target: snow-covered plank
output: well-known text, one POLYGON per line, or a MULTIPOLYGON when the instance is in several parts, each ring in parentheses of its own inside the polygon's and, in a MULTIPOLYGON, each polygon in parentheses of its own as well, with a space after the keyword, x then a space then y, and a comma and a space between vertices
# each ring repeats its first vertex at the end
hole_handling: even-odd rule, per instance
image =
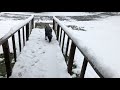
POLYGON ((27 41, 26 45, 23 49, 21 53, 17 59, 17 61, 13 69, 12 76, 9 78, 71 78, 67 71, 67 66, 65 62, 64 57, 59 46, 59 44, 56 39, 54 32, 53 31, 53 36, 52 41, 50 44, 47 39, 47 42, 45 39, 44 33, 44 29, 39 29, 35 28, 37 29, 33 29, 31 34, 29 38, 29 41, 27 41))

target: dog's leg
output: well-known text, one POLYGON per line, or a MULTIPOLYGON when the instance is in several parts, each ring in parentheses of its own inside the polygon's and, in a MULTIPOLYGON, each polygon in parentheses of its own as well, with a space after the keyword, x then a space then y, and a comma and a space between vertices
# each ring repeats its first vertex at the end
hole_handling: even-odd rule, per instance
POLYGON ((47 40, 47 36, 45 36, 45 40, 47 40))
POLYGON ((47 40, 47 34, 45 30, 45 40, 47 40))

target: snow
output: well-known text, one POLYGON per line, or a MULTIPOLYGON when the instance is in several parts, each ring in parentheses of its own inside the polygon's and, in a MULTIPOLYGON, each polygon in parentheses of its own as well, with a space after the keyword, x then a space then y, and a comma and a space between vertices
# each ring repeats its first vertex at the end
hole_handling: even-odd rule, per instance
POLYGON ((11 21, 8 20, 6 21, 0 21, 0 28, 1 26, 0 31, 0 38, 1 38, 5 35, 10 31, 10 27, 11 29, 12 27, 17 25, 17 24, 21 22, 22 21, 18 21, 10 20, 11 21))
POLYGON ((66 25, 75 25, 79 27, 81 27, 86 30, 89 31, 87 30, 92 31, 97 31, 95 30, 99 31, 103 31, 104 33, 104 30, 107 31, 111 31, 112 30, 113 32, 113 29, 116 33, 116 30, 119 30, 119 19, 118 19, 120 16, 112 16, 104 19, 100 19, 95 21, 76 21, 72 22, 62 21, 61 22, 66 25), (112 27, 110 29, 110 30, 109 29, 108 25, 109 26, 110 26, 112 25, 112 27), (106 26, 103 24, 107 24, 107 26, 106 26), (112 19, 113 18, 115 19, 112 19))
POLYGON ((0 28, 1 26, 0 30, 1 34, 0 32, 0 38, 1 38, 9 32, 10 33, 18 29, 19 29, 24 25, 30 21, 34 16, 32 14, 32 16, 25 20, 20 20, 16 21, 14 20, 0 21, 0 28), (11 30, 10 31, 10 29, 11 29, 11 30))
POLYGON ((53 23, 53 21, 49 20, 44 21, 42 20, 38 20, 40 21, 36 21, 34 22, 45 23, 53 23))
MULTIPOLYGON (((119 52, 120 54, 119 49, 120 51, 119 45, 120 45, 118 33, 115 33, 115 31, 111 32, 110 30, 107 34, 104 30, 103 32, 101 31, 95 31, 91 32, 93 31, 88 32, 90 31, 83 33, 79 33, 80 38, 78 39, 80 44, 78 45, 80 46, 82 50, 93 64, 95 65, 95 67, 99 69, 102 74, 106 77, 119 77, 120 74, 118 69, 119 67, 120 62, 119 61, 120 57, 119 59, 119 52), (113 73, 114 75, 110 74, 113 73)), ((75 35, 77 36, 77 32, 75 35)))
POLYGON ((14 67, 13 68, 12 76, 9 78, 71 78, 67 71, 67 66, 66 64, 60 48, 55 35, 53 31, 53 38, 51 43, 48 42, 48 39, 46 42, 44 35, 44 29, 36 29, 38 28, 34 29, 33 30, 30 36, 29 40, 26 45, 23 49, 21 53, 17 59, 17 62, 16 62, 14 67))
MULTIPOLYGON (((120 73, 119 68, 120 68, 119 63, 120 65, 119 58, 120 60, 119 54, 120 48, 120 44, 119 40, 120 32, 119 28, 120 28, 119 24, 120 22, 120 16, 109 16, 111 17, 100 19, 99 19, 92 21, 70 21, 72 22, 66 21, 62 21, 61 20, 62 24, 69 25, 75 25, 86 30, 87 31, 81 31, 73 30, 69 29, 68 33, 76 40, 75 42, 80 46, 83 52, 85 52, 85 56, 86 54, 90 60, 95 66, 95 68, 99 69, 101 73, 103 73, 104 76, 109 77, 119 77, 120 73)), ((5 12, 5 13, 24 14, 29 15, 27 14, 46 16, 67 16, 88 15, 92 14, 93 13, 81 12, 69 12, 71 13, 65 12, 51 12, 37 13, 37 14, 30 12, 5 12)), ((73 69, 73 72, 80 74, 80 72, 82 65, 84 57, 83 56, 77 47, 75 55, 75 62, 74 62, 77 66, 77 68, 73 69)), ((98 78, 98 76, 93 69, 89 63, 88 62, 87 70, 86 68, 85 78, 98 78)), ((9 20, 8 23, 10 24, 6 25, 7 24, 2 25, 2 23, 6 21, 4 21, 0 24, 2 29, 0 31, 0 35, 4 36, 7 32, 4 32, 5 30, 7 31, 7 27, 10 28, 11 28, 12 25, 17 24, 17 21, 13 21, 9 20), (15 24, 12 24, 13 23, 15 24), (7 26, 4 26, 5 25, 7 26)), ((42 22, 52 22, 47 20, 48 21, 39 21, 42 22)), ((99 14, 101 12, 96 12, 96 14, 99 14)), ((76 77, 74 73, 72 77, 76 77)), ((67 43, 67 39, 65 39, 66 41, 67 43)), ((65 48, 64 46, 64 50, 65 52, 65 48)), ((29 69, 28 71, 30 72, 29 69)), ((2 50, 1 48, 0 50, 2 50)))
MULTIPOLYGON (((84 28, 87 32, 84 32, 84 31, 76 31, 75 29, 74 32, 78 33, 75 36, 81 38, 81 39, 84 39, 81 41, 86 40, 86 42, 88 42, 91 43, 93 47, 91 47, 94 48, 94 49, 96 52, 95 53, 100 54, 98 53, 100 49, 103 50, 103 51, 100 52, 103 53, 101 56, 103 58, 105 59, 105 57, 102 56, 105 56, 109 58, 106 58, 106 59, 111 60, 110 62, 108 62, 105 60, 107 64, 108 63, 108 67, 110 65, 111 68, 113 66, 113 63, 116 67, 114 67, 117 70, 117 73, 119 70, 118 70, 120 62, 119 62, 119 38, 120 38, 119 35, 120 34, 119 28, 120 28, 119 26, 119 23, 120 23, 120 16, 113 16, 113 17, 109 17, 104 19, 101 19, 97 21, 61 22, 64 23, 65 25, 75 25, 79 27, 84 27, 84 28), (116 59, 117 67, 115 63, 115 60, 114 59, 116 59), (83 33, 85 33, 86 35, 84 35, 83 33), (89 31, 89 33, 87 33, 89 31), (83 36, 83 38, 81 36, 83 36), (102 47, 103 49, 101 49, 102 47), (83 34, 81 35, 81 34, 83 34), (90 34, 88 35, 88 34, 90 34), (93 43, 92 42, 93 41, 93 43), (101 44, 103 44, 101 45, 101 44), (106 51, 104 52, 104 51, 106 51), (104 54, 104 53, 106 53, 104 54), (92 39, 91 39, 92 38, 92 39), (99 42, 100 41, 100 42, 99 42)), ((81 65, 83 60, 83 57, 81 54, 78 50, 76 50, 76 56, 75 56, 75 61, 78 67, 77 70, 80 71, 80 69, 81 69, 82 65, 81 65)), ((94 70, 91 68, 91 66, 89 65, 87 67, 86 73, 85 76, 86 78, 88 77, 89 78, 89 77, 93 77, 94 78, 94 77, 97 77, 96 73, 94 72, 94 70)), ((87 43, 86 45, 88 45, 87 48, 90 45, 87 43)))
POLYGON ((3 78, 3 76, 0 76, 0 78, 3 78))
MULTIPOLYGON (((109 62, 106 61, 111 68, 113 65, 113 64, 116 65, 114 59, 116 59, 116 63, 119 64, 115 67, 117 68, 113 67, 118 71, 116 72, 120 71, 118 70, 120 62, 119 61, 119 37, 120 39, 119 35, 120 31, 119 30, 120 16, 112 16, 114 17, 110 17, 103 19, 101 19, 97 21, 87 21, 71 22, 61 22, 64 23, 66 25, 75 25, 79 27, 85 27, 83 28, 87 31, 89 31, 89 35, 91 31, 91 36, 88 35, 87 32, 79 31, 74 30, 74 32, 79 33, 75 36, 77 37, 77 36, 82 39, 83 39, 82 42, 85 39, 88 41, 86 42, 92 43, 91 41, 95 42, 93 44, 93 49, 94 47, 97 54, 99 52, 97 51, 96 50, 103 48, 102 50, 106 50, 106 52, 102 51, 100 52, 103 53, 101 56, 104 58, 103 56, 109 57, 105 59, 112 60, 109 62), (83 36, 84 36, 84 39, 80 37, 83 36), (81 33, 85 33, 87 35, 85 35, 81 33), (104 54, 105 52, 107 54, 104 54), (89 39, 92 38, 91 40, 89 39), (110 62, 111 64, 109 64, 110 62), (82 34, 79 34, 80 33, 82 34), (96 38, 97 37, 99 38, 96 38), (99 42, 100 41, 102 42, 99 42)), ((75 60, 77 61, 75 61, 78 67, 77 70, 80 71, 82 65, 81 65, 83 58, 83 57, 77 49, 76 51, 76 55, 75 60)), ((85 76, 86 77, 97 77, 96 73, 94 73, 94 69, 93 71, 90 65, 88 65, 87 70, 85 76)), ((90 45, 88 43, 86 44, 90 45)))
MULTIPOLYGON (((74 23, 76 22, 71 23, 71 25, 75 25, 79 23, 80 28, 81 27, 83 27, 88 31, 79 31, 68 29, 58 21, 60 25, 61 25, 74 41, 74 43, 76 43, 80 49, 94 66, 101 72, 104 77, 111 78, 116 78, 120 77, 120 70, 119 72, 120 65, 120 61, 119 63, 120 57, 119 58, 120 48, 120 41, 119 43, 120 35, 120 29, 119 31, 120 25, 119 27, 120 20, 120 16, 114 16, 104 19, 99 20, 101 21, 88 21, 80 22, 74 23)), ((78 53, 77 57, 79 55, 78 53)), ((90 70, 89 73, 90 75, 90 70)))
POLYGON ((11 36, 9 35, 16 32, 16 30, 17 30, 24 26, 25 25, 29 22, 30 22, 30 20, 34 17, 32 16, 27 19, 23 21, 21 21, 21 22, 16 24, 15 26, 11 27, 7 35, 6 35, 2 38, 7 38, 9 36, 11 36))
POLYGON ((34 16, 32 14, 29 18, 18 24, 11 28, 10 32, 8 33, 13 33, 15 31, 19 29, 28 23, 32 20, 34 16))
MULTIPOLYGON (((30 21, 33 17, 33 15, 31 15, 28 19, 24 20, 20 20, 16 21, 14 20, 0 21, 0 28, 1 26, 0 31, 0 39, 4 39, 8 37, 11 33, 15 33, 17 29, 18 30, 19 29, 30 21)), ((12 41, 10 37, 9 39, 10 51, 13 52, 12 45, 12 41)), ((16 42, 18 41, 18 37, 17 33, 15 34, 16 42)), ((2 47, 0 45, 0 53, 4 52, 2 51, 2 47)), ((18 53, 18 45, 16 45, 17 51, 18 53)), ((22 38, 22 33, 21 36, 22 38)), ((17 42, 16 44, 18 44, 17 42)))
POLYGON ((6 13, 19 14, 27 14, 28 16, 28 14, 32 15, 30 14, 34 15, 47 16, 80 16, 91 15, 95 14, 93 15, 98 14, 102 12, 96 12, 92 13, 88 12, 39 12, 41 13, 37 12, 39 13, 27 12, 3 12, 1 13, 6 13))
POLYGON ((31 12, 1 12, 0 14, 13 14, 26 15, 31 15, 31 12))
MULTIPOLYGON (((10 30, 10 28, 11 28, 16 25, 20 23, 22 20, 18 21, 12 20, 9 20, 5 21, 0 21, 0 39, 7 34, 10 30)), ((12 45, 12 41, 10 37, 9 42, 9 44, 12 45)), ((1 45, 0 48, 0 53, 4 52, 3 51, 1 45)), ((16 37, 17 38, 17 34, 16 37)), ((17 40, 17 41, 18 41, 19 40, 17 40)))
POLYGON ((0 58, 0 62, 4 61, 3 60, 3 58, 0 58))
POLYGON ((40 15, 44 15, 49 16, 47 15, 52 16, 77 16, 90 15, 94 15, 92 13, 84 12, 42 12, 44 13, 39 13, 40 15))

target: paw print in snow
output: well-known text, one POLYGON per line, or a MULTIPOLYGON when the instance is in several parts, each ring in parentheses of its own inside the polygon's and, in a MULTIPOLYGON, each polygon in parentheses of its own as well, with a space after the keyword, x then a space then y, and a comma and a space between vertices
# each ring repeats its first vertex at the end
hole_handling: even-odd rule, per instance
POLYGON ((23 66, 20 67, 21 69, 25 67, 23 66))
POLYGON ((39 49, 41 49, 40 47, 39 49))
POLYGON ((22 75, 21 71, 20 73, 19 71, 18 76, 21 77, 22 75))
POLYGON ((38 58, 37 61, 34 62, 37 63, 39 61, 38 58))
POLYGON ((32 53, 35 53, 34 49, 33 51, 32 49, 32 53))
POLYGON ((44 51, 40 54, 44 54, 45 52, 44 51))
POLYGON ((30 65, 33 66, 34 66, 34 64, 30 65))

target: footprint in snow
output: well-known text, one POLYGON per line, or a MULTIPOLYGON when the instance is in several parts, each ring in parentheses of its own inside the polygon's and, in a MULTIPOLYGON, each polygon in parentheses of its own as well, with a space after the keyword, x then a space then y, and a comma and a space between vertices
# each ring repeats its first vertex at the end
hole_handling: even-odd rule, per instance
POLYGON ((39 49, 41 49, 40 47, 39 49))
POLYGON ((40 53, 42 54, 46 53, 44 52, 40 53))
POLYGON ((34 49, 33 51, 32 49, 32 53, 35 53, 34 49))
POLYGON ((20 67, 21 69, 25 67, 23 66, 20 67))
POLYGON ((20 73, 19 71, 18 76, 21 77, 22 75, 21 71, 20 73))
POLYGON ((32 55, 32 58, 35 58, 36 56, 37 55, 32 55))
POLYGON ((38 41, 41 41, 39 38, 38 41))
POLYGON ((38 61, 35 61, 36 64, 39 60, 36 60, 38 61))
POLYGON ((32 66, 36 65, 34 64, 30 65, 32 66))

